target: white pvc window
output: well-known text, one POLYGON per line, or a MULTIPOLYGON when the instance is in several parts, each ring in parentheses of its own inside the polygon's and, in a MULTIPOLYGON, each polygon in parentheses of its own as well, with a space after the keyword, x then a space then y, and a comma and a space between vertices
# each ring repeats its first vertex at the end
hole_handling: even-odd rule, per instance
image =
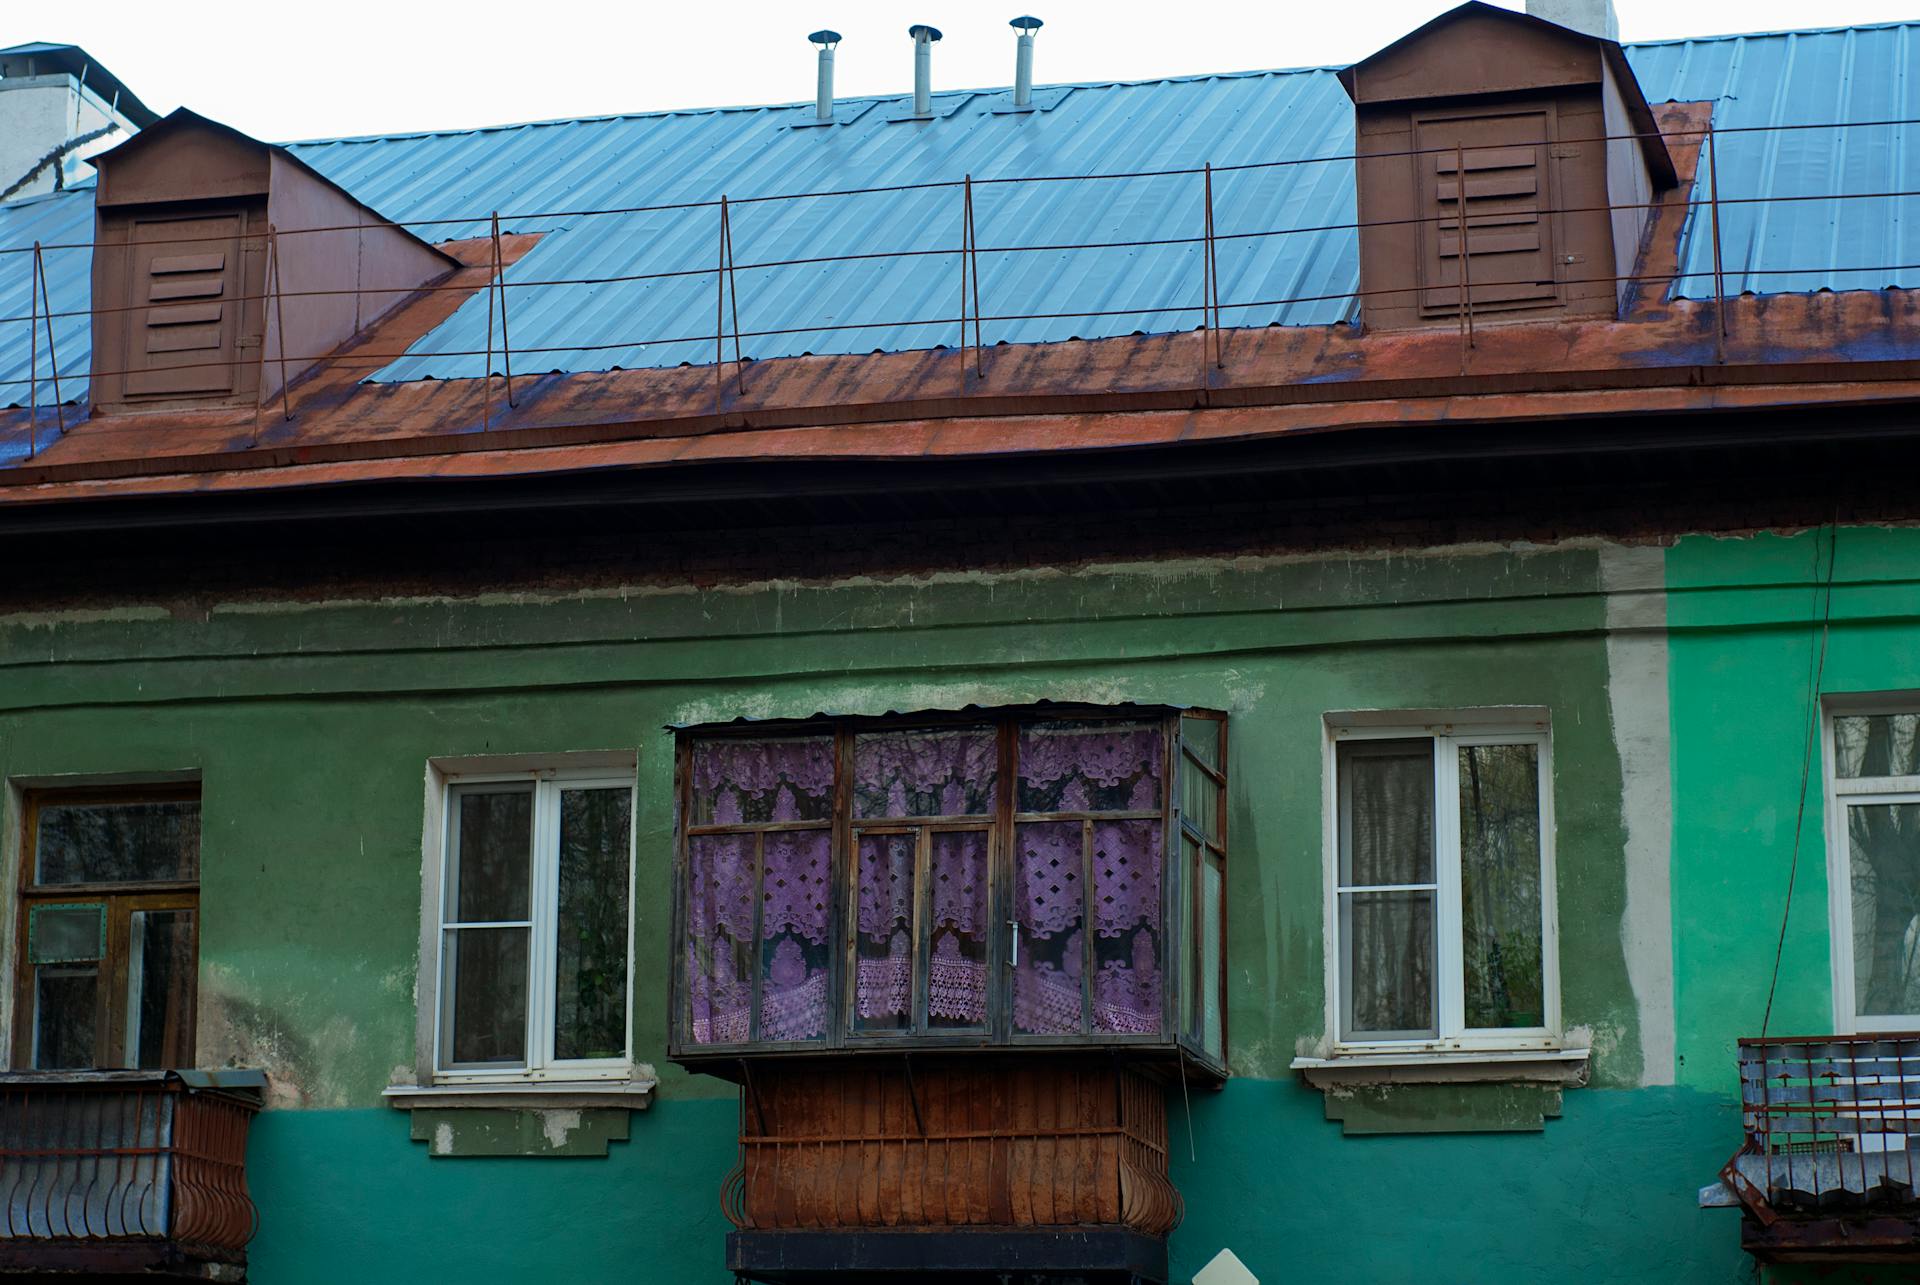
POLYGON ((438 1080, 615 1078, 630 1070, 631 885, 634 787, 631 776, 547 771, 455 778, 446 787, 439 885, 434 1064, 438 1080))
POLYGON ((1829 871, 1836 1023, 1841 1034, 1920 1030, 1920 700, 1909 703, 1830 710, 1826 719, 1829 871))
POLYGON ((1334 729, 1329 744, 1328 929, 1331 1024, 1342 1047, 1445 1048, 1551 1047, 1560 1028, 1553 861, 1550 742, 1544 726, 1373 726, 1334 729))

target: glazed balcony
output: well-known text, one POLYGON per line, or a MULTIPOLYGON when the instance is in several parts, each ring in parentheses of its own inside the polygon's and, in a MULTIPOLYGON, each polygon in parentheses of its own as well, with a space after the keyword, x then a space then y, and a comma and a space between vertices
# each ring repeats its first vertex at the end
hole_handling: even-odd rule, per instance
POLYGON ((739 1278, 780 1283, 850 1279, 1161 1281, 1166 1278, 1166 1236, 1179 1220, 1182 1201, 1167 1176, 1165 1097, 1174 1080, 1217 1084, 1226 1076, 1225 913, 1227 741, 1224 715, 1183 707, 1045 705, 686 729, 681 737, 674 1058, 741 1084, 740 1159, 721 1196, 731 1222, 727 1267, 739 1278))
POLYGON ((1752 1039, 1739 1043, 1745 1143, 1722 1170, 1722 1181, 1743 1208, 1742 1245, 1764 1261, 1920 1261, 1920 1034, 1752 1039))
POLYGON ((249 1125, 258 1108, 265 1077, 252 1072, 140 1071, 17 1072, 0 1075, 0 1279, 45 1275, 88 1280, 121 1278, 244 1281, 247 1244, 257 1219, 246 1185, 245 1154, 249 1125))

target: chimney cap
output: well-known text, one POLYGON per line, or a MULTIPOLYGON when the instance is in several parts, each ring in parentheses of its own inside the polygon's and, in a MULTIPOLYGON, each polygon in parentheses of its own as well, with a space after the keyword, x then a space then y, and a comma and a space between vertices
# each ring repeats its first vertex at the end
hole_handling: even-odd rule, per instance
POLYGON ((806 37, 809 41, 818 45, 829 46, 837 44, 842 38, 840 33, 827 29, 823 29, 812 33, 806 37))
POLYGON ((938 41, 942 39, 942 34, 939 29, 925 24, 916 24, 909 27, 909 35, 917 40, 923 37, 930 41, 938 41))
POLYGON ((1010 20, 1009 25, 1024 32, 1036 31, 1044 25, 1041 19, 1031 16, 1021 16, 1010 20))

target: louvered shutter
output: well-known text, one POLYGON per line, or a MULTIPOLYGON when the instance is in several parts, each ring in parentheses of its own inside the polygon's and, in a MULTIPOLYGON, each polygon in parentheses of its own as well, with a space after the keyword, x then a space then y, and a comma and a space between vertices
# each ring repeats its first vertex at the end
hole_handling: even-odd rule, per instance
POLYGON ((1422 310, 1429 315, 1454 315, 1460 308, 1462 274, 1462 204, 1472 306, 1497 311, 1503 307, 1532 306, 1558 297, 1550 175, 1549 116, 1535 113, 1419 121, 1415 128, 1422 253, 1422 310))
POLYGON ((239 288, 241 215, 136 222, 133 228, 125 390, 130 395, 229 393, 236 387, 239 326, 243 305, 239 288))

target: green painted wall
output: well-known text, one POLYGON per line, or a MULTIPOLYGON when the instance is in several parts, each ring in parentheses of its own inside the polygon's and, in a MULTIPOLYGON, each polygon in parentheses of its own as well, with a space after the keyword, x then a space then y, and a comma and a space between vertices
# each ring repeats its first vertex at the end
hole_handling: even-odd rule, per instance
POLYGON ((1735 1039, 1758 1033, 1784 917, 1787 927, 1770 1030, 1784 1035, 1834 1029, 1821 748, 1815 744, 1800 813, 1811 685, 1819 663, 1829 557, 1834 585, 1821 689, 1826 694, 1920 689, 1920 529, 1847 528, 1840 530, 1732 539, 1692 537, 1679 541, 1668 555, 1674 799, 1673 902, 1680 1083, 1731 1095, 1735 1039), (1790 872, 1793 884, 1791 914, 1785 915, 1790 872))
MULTIPOLYGON (((1235 1082, 1192 1100, 1193 1136, 1174 1130, 1189 1218, 1173 1242, 1179 1280, 1227 1243, 1267 1280, 1553 1280, 1748 1280, 1731 1213, 1696 1210, 1692 1197, 1739 1141, 1708 1034, 1683 1033, 1688 1088, 1643 1088, 1642 1026, 1621 940, 1627 880, 1599 550, 1568 545, 1397 556, 1251 559, 834 584, 506 595, 459 601, 276 603, 0 620, 0 772, 11 778, 192 768, 204 782, 202 1058, 268 1068, 276 1106, 259 1121, 251 1167, 263 1218, 252 1277, 262 1285, 317 1279, 723 1279, 717 1195, 735 1126, 729 1085, 682 1075, 664 1063, 672 722, 1062 699, 1194 702, 1231 711, 1230 1015, 1235 1082), (1560 1118, 1529 1134, 1346 1137, 1286 1067, 1323 1035, 1320 716, 1327 710, 1542 704, 1553 714, 1564 1018, 1593 1041, 1592 1087, 1567 1091, 1560 1118), (636 749, 640 795, 634 1009, 639 1053, 662 1071, 661 1099, 603 1159, 432 1159, 378 1094, 413 1058, 425 762, 432 756, 636 749)), ((1714 1003, 1711 956, 1689 953, 1701 1001, 1714 1003)), ((1717 1001, 1751 1005, 1752 969, 1743 967, 1717 1001)))

